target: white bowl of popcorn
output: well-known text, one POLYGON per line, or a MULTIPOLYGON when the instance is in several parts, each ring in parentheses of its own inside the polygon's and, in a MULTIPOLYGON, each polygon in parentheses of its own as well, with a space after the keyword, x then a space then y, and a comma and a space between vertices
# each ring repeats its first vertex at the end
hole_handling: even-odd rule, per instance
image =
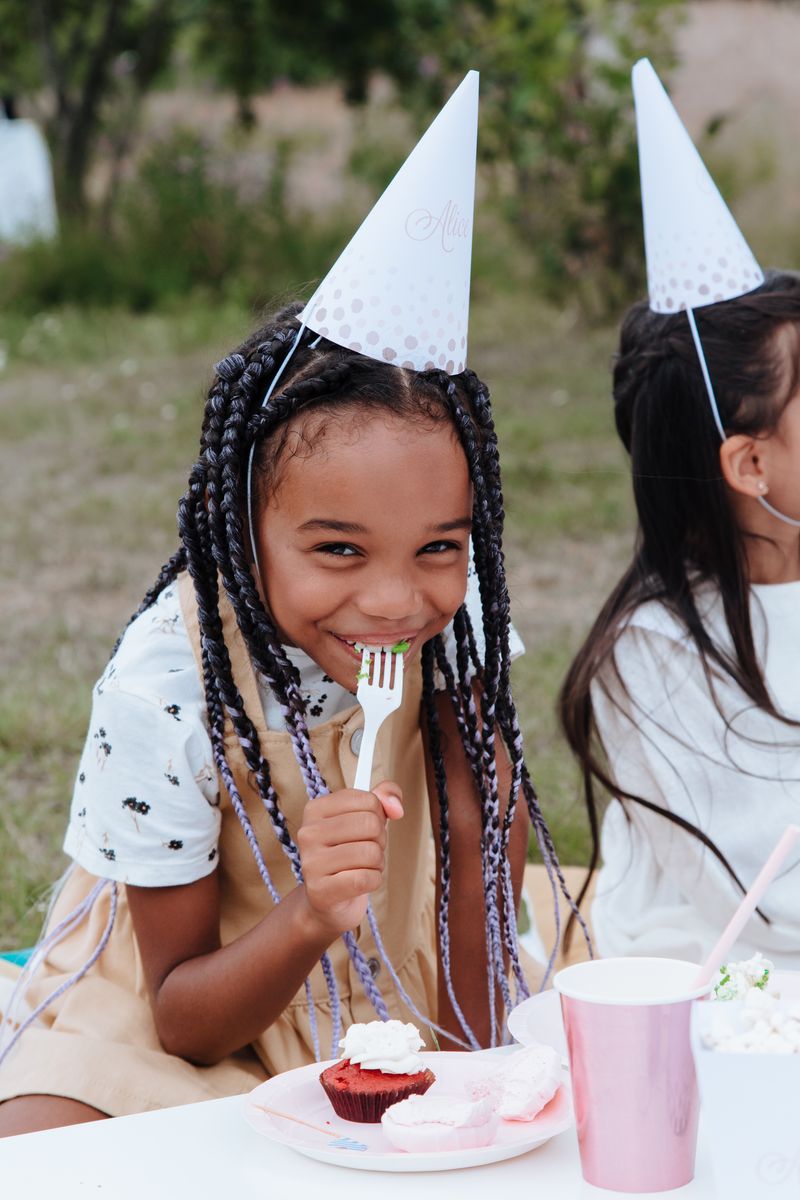
POLYGON ((800 1196, 800 1128, 796 1107, 800 1094, 800 972, 773 971, 771 964, 759 954, 751 959, 723 967, 713 1000, 695 1003, 692 1020, 692 1040, 700 1094, 703 1126, 710 1144, 717 1194, 728 1200, 750 1200, 761 1195, 781 1199, 800 1196))

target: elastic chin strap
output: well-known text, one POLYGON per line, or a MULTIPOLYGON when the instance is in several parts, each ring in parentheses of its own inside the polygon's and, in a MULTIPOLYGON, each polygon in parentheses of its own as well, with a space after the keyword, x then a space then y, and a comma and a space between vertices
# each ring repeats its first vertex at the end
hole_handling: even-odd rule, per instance
MULTIPOLYGON (((246 498, 248 531, 252 555, 258 578, 261 582, 263 592, 265 592, 262 579, 254 530, 252 494, 252 480, 255 449, 255 442, 250 447, 247 461, 246 484, 246 498)), ((303 321, 286 356, 274 376, 267 390, 261 405, 262 409, 266 406, 285 370, 292 358, 306 328, 306 323, 303 321)), ((314 345, 321 339, 317 338, 314 345)))
MULTIPOLYGON (((701 370, 715 423, 721 439, 724 443, 726 438, 702 345, 692 309, 687 307, 686 312, 690 329, 700 364, 701 370)), ((782 513, 771 505, 764 497, 757 497, 758 503, 772 515, 792 527, 800 529, 800 520, 792 518, 782 513)))
POLYGON ((763 497, 757 497, 759 503, 771 514, 792 527, 800 528, 800 520, 792 518, 782 513, 775 508, 763 497))

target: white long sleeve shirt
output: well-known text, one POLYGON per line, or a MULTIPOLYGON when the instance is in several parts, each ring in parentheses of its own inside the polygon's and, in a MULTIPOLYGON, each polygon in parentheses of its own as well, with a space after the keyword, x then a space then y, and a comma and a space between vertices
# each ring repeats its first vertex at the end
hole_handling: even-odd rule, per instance
MULTIPOLYGON (((598 725, 613 776, 620 788, 670 810, 700 828, 720 850, 748 888, 788 823, 800 823, 800 726, 792 727, 756 708, 730 679, 714 671, 714 685, 725 719, 716 708, 697 648, 676 619, 657 601, 640 606, 619 638, 615 653, 622 685, 609 670, 605 677, 610 696, 596 683, 591 691, 598 725)), ((601 842, 602 860, 592 918, 598 950, 603 955, 666 955, 700 962, 714 945, 741 896, 721 862, 695 837, 638 803, 613 801, 604 817, 601 842)), ((800 582, 751 587, 751 610, 756 648, 769 691, 779 712, 800 721, 800 582)), ((782 968, 800 969, 800 850, 795 849, 761 904, 771 923, 752 917, 731 956, 740 959, 760 950, 782 968)), ((695 597, 707 631, 721 648, 731 647, 718 592, 704 585, 695 597)))

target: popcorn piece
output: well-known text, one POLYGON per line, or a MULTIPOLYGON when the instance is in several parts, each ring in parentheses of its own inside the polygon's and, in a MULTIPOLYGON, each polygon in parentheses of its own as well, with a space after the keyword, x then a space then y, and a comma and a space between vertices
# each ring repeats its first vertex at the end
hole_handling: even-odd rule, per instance
POLYGON ((768 986, 773 964, 758 952, 749 959, 737 963, 723 964, 720 968, 720 979, 715 987, 711 999, 727 1001, 744 997, 750 989, 755 988, 763 990, 768 986))
POLYGON ((701 1040, 707 1048, 726 1053, 800 1054, 800 1009, 796 1006, 789 1010, 782 1009, 777 995, 765 991, 756 983, 745 991, 741 998, 718 1008, 701 1040))

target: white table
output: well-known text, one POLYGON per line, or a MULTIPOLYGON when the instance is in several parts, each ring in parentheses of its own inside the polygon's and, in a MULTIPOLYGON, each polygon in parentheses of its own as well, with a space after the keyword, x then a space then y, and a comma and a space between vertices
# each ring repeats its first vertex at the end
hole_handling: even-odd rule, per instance
MULTIPOLYGON (((574 1128, 520 1157, 480 1167, 453 1171, 398 1174, 347 1169, 314 1161, 260 1136, 246 1124, 241 1114, 242 1097, 237 1097, 0 1140, 0 1195, 17 1200, 212 1200, 364 1200, 386 1200, 408 1196, 490 1200, 574 1200, 598 1200, 635 1195, 600 1190, 582 1182, 574 1128)), ((687 1200, 714 1200, 714 1189, 701 1131, 696 1179, 684 1188, 665 1194, 687 1200)))

